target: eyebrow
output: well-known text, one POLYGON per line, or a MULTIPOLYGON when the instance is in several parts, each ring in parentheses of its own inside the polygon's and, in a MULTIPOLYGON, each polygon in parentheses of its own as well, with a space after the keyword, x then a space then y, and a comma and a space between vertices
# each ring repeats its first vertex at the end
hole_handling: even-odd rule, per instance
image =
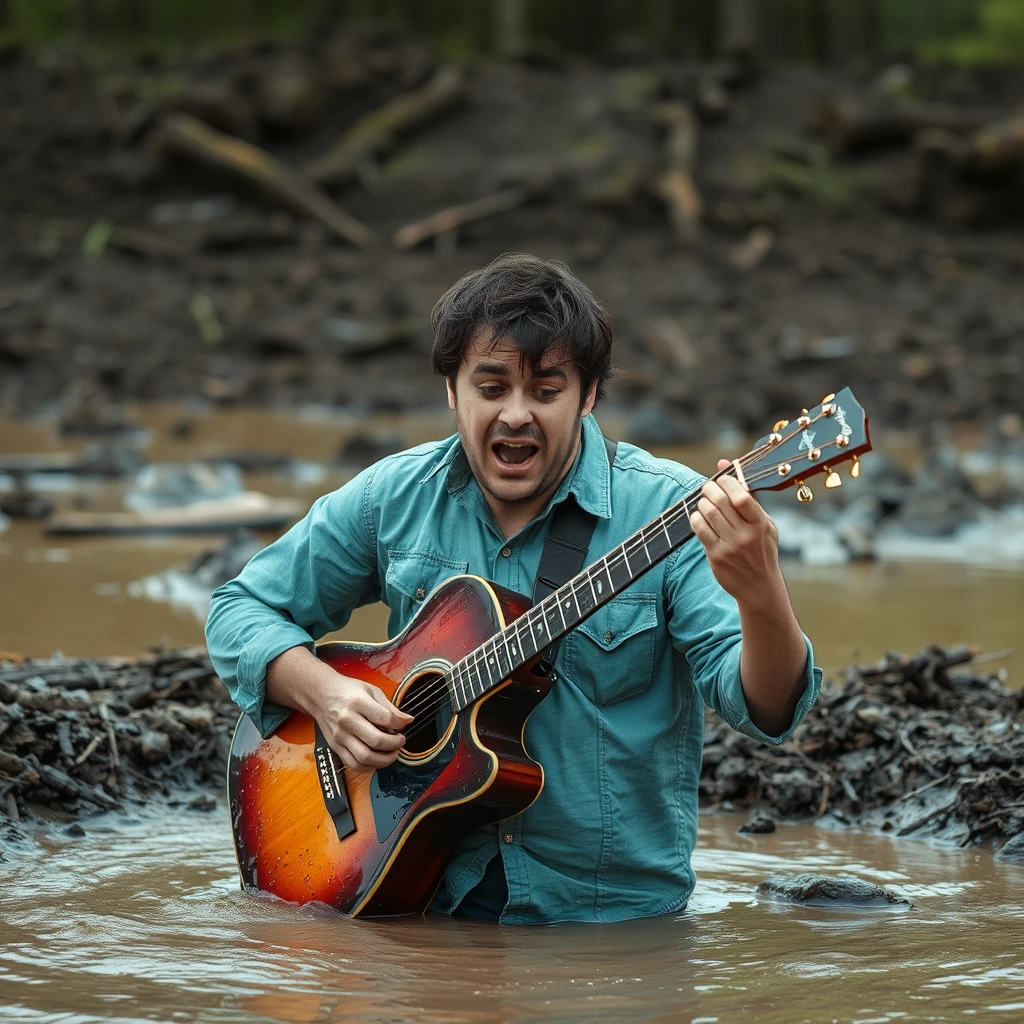
MULTIPOLYGON (((508 376, 509 372, 509 364, 505 362, 493 361, 481 361, 471 370, 471 376, 475 377, 486 375, 508 376)), ((568 383, 568 375, 561 365, 556 365, 544 368, 535 368, 532 372, 532 378, 553 378, 568 383)))

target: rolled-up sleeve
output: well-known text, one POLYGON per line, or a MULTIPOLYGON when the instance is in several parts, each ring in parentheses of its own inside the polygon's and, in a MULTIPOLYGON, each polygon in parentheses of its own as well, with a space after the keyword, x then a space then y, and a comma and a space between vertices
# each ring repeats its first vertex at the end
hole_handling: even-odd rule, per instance
POLYGON ((777 736, 768 735, 751 721, 740 675, 741 629, 739 611, 735 601, 715 579, 702 546, 694 539, 672 556, 665 575, 666 618, 673 644, 685 657, 692 682, 706 704, 732 727, 767 744, 781 744, 788 739, 818 697, 822 677, 821 670, 814 667, 813 650, 809 640, 804 636, 807 652, 803 690, 789 726, 777 736))
POLYGON ((263 735, 269 735, 290 713, 289 709, 265 700, 267 665, 282 652, 297 646, 315 647, 315 639, 346 624, 354 608, 380 599, 372 509, 373 468, 369 469, 338 490, 317 500, 305 517, 278 540, 254 556, 238 576, 214 591, 205 632, 212 663, 239 708, 249 716, 263 735))

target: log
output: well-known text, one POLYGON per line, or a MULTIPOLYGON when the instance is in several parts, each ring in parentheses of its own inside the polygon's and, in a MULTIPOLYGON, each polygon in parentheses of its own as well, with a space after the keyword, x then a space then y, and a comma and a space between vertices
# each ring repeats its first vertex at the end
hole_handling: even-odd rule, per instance
POLYGON ((290 168, 262 149, 235 137, 218 131, 189 115, 179 114, 166 118, 156 135, 158 151, 164 155, 185 158, 233 179, 237 183, 253 188, 269 200, 293 212, 316 219, 341 238, 360 248, 368 247, 376 237, 371 230, 343 210, 304 175, 290 168))
POLYGON ((971 139, 967 160, 968 169, 976 173, 999 173, 1024 166, 1024 113, 989 125, 977 131, 971 139))
POLYGON ((666 168, 654 181, 654 190, 666 203, 672 228, 678 238, 689 240, 696 236, 703 211, 702 199, 694 181, 694 173, 699 130, 697 118, 688 104, 676 101, 660 104, 654 112, 655 120, 667 128, 665 147, 666 168))
POLYGON ((464 76, 461 69, 453 65, 441 66, 428 82, 419 88, 398 96, 374 112, 357 121, 329 150, 306 167, 309 178, 320 186, 336 188, 349 183, 357 174, 361 165, 384 156, 405 136, 428 123, 461 100, 466 92, 464 76))
POLYGON ((907 145, 917 132, 928 129, 940 129, 959 135, 967 135, 989 125, 999 114, 991 109, 970 109, 891 96, 869 96, 831 95, 823 98, 813 107, 809 119, 811 128, 825 137, 833 155, 844 155, 876 148, 907 145))
POLYGON ((428 240, 453 231, 462 226, 524 205, 531 197, 530 189, 520 186, 514 186, 456 206, 445 208, 418 221, 405 225, 394 234, 393 243, 396 248, 402 250, 410 249, 428 240))
POLYGON ((44 532, 51 535, 177 533, 228 532, 245 527, 253 529, 279 528, 302 513, 300 503, 293 499, 270 498, 257 492, 246 492, 236 497, 197 502, 190 505, 148 510, 144 512, 65 512, 53 516, 44 523, 44 532))

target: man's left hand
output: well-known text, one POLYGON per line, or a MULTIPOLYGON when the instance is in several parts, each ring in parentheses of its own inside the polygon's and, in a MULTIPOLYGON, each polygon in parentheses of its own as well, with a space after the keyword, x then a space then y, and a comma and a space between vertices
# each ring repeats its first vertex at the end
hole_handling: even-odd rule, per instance
MULTIPOLYGON (((709 480, 703 487, 696 511, 691 514, 690 521, 695 534, 704 546, 711 569, 721 586, 742 605, 758 604, 758 598, 772 599, 784 585, 778 559, 778 531, 773 521, 743 485, 731 475, 725 475, 716 480, 709 480)), ((729 468, 729 460, 718 460, 718 470, 729 468)))

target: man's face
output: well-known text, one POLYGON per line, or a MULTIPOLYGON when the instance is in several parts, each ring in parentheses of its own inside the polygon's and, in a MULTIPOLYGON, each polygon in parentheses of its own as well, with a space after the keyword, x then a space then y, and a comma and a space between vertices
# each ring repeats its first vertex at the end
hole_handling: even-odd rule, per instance
POLYGON ((520 506, 535 501, 538 512, 561 480, 576 454, 582 417, 589 414, 595 401, 596 381, 582 397, 579 374, 575 365, 553 346, 534 369, 521 357, 518 349, 504 338, 492 346, 485 333, 470 345, 459 368, 454 387, 448 382, 449 407, 456 413, 456 424, 471 470, 496 513, 504 506, 520 506))

